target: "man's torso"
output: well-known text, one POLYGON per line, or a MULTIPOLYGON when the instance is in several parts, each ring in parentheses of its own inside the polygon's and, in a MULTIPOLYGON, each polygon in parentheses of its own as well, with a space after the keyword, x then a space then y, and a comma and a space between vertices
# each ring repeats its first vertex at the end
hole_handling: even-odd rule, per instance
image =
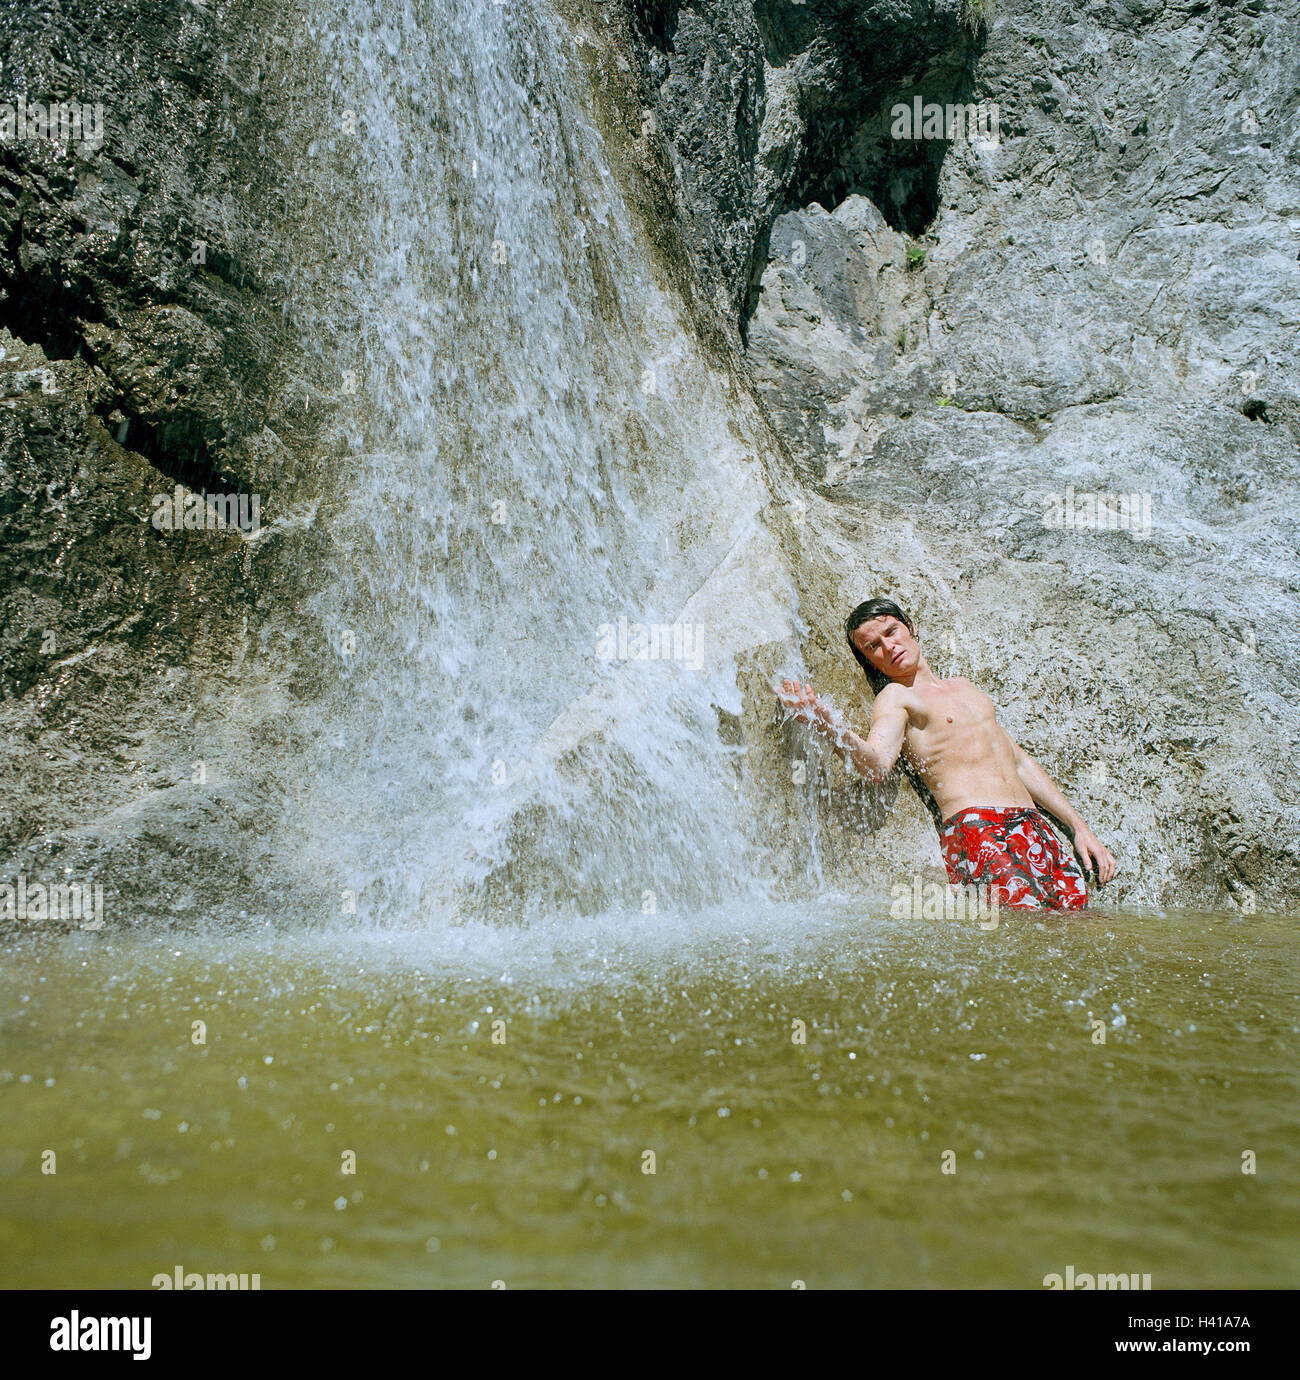
POLYGON ((935 685, 901 687, 908 716, 903 751, 935 799, 942 818, 947 819, 961 810, 976 805, 1005 806, 1031 806, 1035 803, 1016 772, 1014 743, 996 719, 996 708, 991 699, 964 678, 950 678, 935 685))

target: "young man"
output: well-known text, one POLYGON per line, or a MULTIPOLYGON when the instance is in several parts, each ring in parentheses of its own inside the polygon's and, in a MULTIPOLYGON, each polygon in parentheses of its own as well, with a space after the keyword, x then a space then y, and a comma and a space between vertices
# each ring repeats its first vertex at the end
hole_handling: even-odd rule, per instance
POLYGON ((779 698, 786 708, 831 739, 869 781, 883 782, 900 755, 932 796, 941 825, 941 846, 950 880, 955 884, 978 883, 992 887, 1001 905, 1025 909, 1075 910, 1088 905, 1087 889, 1079 865, 1063 850, 1038 804, 1051 811, 1071 832, 1078 859, 1104 884, 1114 876, 1117 864, 1045 771, 1015 743, 997 721, 994 702, 965 678, 937 679, 921 652, 913 623, 895 602, 880 598, 857 606, 845 621, 848 644, 877 691, 867 738, 837 728, 832 713, 809 686, 785 679, 779 698))

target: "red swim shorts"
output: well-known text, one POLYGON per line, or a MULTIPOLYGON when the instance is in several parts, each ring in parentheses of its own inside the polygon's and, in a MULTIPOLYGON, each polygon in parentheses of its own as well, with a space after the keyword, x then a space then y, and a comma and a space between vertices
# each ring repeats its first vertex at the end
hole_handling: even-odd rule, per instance
POLYGON ((1022 909, 1078 910, 1088 906, 1088 892, 1082 872, 1072 853, 1062 847, 1044 815, 1035 808, 973 807, 958 812, 944 822, 940 844, 951 883, 960 885, 974 883, 989 886, 999 905, 1022 909))

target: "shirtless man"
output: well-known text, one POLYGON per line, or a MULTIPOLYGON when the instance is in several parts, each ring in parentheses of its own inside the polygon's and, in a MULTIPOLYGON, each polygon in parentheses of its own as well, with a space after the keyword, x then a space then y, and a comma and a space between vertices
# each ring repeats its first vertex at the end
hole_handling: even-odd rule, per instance
POLYGON ((913 623, 896 603, 878 598, 857 607, 845 621, 848 644, 877 691, 867 738, 839 729, 831 712, 808 685, 785 679, 779 698, 788 710, 831 739, 867 780, 883 782, 901 753, 933 797, 943 822, 941 844, 949 878, 954 884, 982 883, 996 890, 1000 904, 1025 909, 1075 910, 1089 904, 1081 867, 1061 847, 1039 805, 1052 812, 1070 831, 1079 860, 1103 885, 1115 875, 1116 862, 1040 765, 1020 748, 997 722, 994 702, 965 678, 938 679, 921 653, 913 623))

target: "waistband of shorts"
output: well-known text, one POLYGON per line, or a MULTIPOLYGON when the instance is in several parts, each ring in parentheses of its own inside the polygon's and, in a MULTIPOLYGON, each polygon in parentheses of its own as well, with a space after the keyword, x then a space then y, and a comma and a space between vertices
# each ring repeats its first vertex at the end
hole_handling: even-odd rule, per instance
POLYGON ((945 831, 961 822, 973 819, 978 819, 993 823, 1002 823, 1018 817, 1027 816, 1036 816, 1043 819, 1041 811, 1036 807, 1007 807, 980 806, 965 808, 944 820, 942 827, 945 831))

